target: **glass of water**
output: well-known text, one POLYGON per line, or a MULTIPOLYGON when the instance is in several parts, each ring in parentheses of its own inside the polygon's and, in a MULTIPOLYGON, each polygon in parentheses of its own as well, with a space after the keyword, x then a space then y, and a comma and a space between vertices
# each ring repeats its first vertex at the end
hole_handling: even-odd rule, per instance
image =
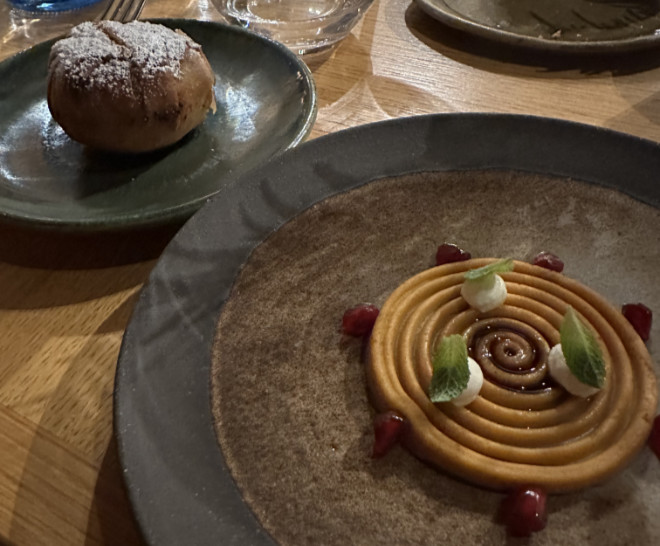
POLYGON ((355 25, 373 2, 373 0, 212 0, 216 7, 226 19, 232 23, 245 27, 282 43, 299 54, 316 52, 330 47, 347 36, 355 25))

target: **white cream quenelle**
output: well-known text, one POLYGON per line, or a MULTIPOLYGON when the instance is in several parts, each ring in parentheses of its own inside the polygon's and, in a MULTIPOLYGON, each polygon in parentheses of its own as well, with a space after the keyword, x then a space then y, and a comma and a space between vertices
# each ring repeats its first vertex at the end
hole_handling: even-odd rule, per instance
POLYGON ((597 393, 600 389, 586 384, 579 380, 573 373, 568 366, 562 350, 561 344, 556 344, 550 351, 548 358, 548 366, 551 377, 556 381, 570 393, 576 396, 586 398, 597 393))
POLYGON ((466 280, 461 287, 461 294, 470 306, 484 313, 495 309, 505 302, 507 295, 507 290, 506 285, 501 276, 495 274, 474 280, 466 280))
POLYGON ((474 401, 477 397, 483 385, 484 379, 482 369, 476 361, 470 357, 468 357, 468 364, 470 375, 467 385, 460 395, 450 401, 456 406, 463 407, 474 401))

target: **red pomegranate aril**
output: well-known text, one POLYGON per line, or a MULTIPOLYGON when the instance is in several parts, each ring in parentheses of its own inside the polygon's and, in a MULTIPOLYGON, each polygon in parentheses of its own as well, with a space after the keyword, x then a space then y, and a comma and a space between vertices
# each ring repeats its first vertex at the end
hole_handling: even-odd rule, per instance
POLYGON ((626 304, 622 306, 622 313, 631 324, 645 343, 649 339, 652 322, 652 312, 646 305, 639 303, 635 304, 626 304))
POLYGON ((648 440, 648 444, 651 449, 660 460, 660 416, 656 416, 654 420, 648 440))
POLYGON ((543 251, 545 252, 541 252, 535 256, 532 262, 534 266, 535 265, 554 271, 558 272, 562 272, 564 268, 564 263, 559 257, 552 253, 543 251))
POLYGON ((546 508, 547 494, 541 489, 537 487, 519 487, 503 500, 500 509, 500 518, 506 526, 509 535, 516 537, 528 537, 534 532, 538 532, 545 528, 547 521, 547 513, 546 508))
POLYGON ((342 330, 345 334, 356 337, 364 336, 370 333, 374 325, 379 313, 379 309, 375 306, 370 304, 361 304, 347 310, 344 314, 342 320, 342 330))
POLYGON ((374 420, 374 441, 371 454, 371 458, 380 458, 387 454, 390 450, 399 440, 401 436, 405 422, 404 418, 394 411, 389 411, 377 415, 374 420))
POLYGON ((436 266, 456 262, 467 260, 471 258, 471 254, 465 251, 456 245, 448 243, 444 243, 438 247, 436 254, 436 266))

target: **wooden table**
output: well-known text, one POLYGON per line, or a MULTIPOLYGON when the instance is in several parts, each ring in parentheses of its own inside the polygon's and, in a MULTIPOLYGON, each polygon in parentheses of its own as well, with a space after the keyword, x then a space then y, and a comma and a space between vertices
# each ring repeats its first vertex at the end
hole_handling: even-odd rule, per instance
MULTIPOLYGON (((105 261, 71 262, 72 256, 88 256, 88 251, 104 244, 103 256, 110 259, 124 244, 73 236, 50 240, 47 236, 1 228, 0 233, 0 356, 0 543, 35 546, 114 544, 128 546, 142 544, 124 489, 112 429, 113 379, 122 335, 137 296, 170 233, 149 234, 144 243, 151 246, 150 259, 105 261)), ((583 56, 564 59, 495 46, 444 28, 421 12, 410 0, 377 0, 354 32, 329 56, 309 60, 318 87, 319 113, 311 138, 360 124, 422 113, 483 111, 532 114, 585 122, 660 141, 660 71, 656 53, 642 53, 611 59, 583 56)), ((149 0, 141 17, 170 16, 220 20, 209 0, 149 0)), ((0 17, 4 38, 0 45, 0 59, 9 56, 35 39, 20 33, 21 21, 4 6, 0 17)))

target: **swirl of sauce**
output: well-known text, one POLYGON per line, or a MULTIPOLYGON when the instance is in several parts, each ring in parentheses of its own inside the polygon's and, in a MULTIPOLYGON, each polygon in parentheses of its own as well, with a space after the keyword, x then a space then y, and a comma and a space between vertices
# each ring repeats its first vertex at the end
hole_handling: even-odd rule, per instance
POLYGON ((372 401, 379 411, 395 410, 411 423, 405 444, 415 455, 476 484, 503 489, 532 482, 551 492, 575 490, 600 482, 623 468, 646 442, 657 405, 657 386, 647 348, 621 313, 595 292, 564 275, 522 262, 515 262, 514 271, 503 275, 509 293, 503 306, 483 315, 470 307, 459 294, 465 271, 493 262, 490 258, 443 265, 423 272, 405 282, 392 293, 381 310, 370 340, 367 374, 372 401), (572 396, 548 377, 547 360, 549 349, 559 342, 559 324, 570 305, 592 326, 602 348, 607 370, 606 385, 595 396, 585 399, 572 396), (427 394, 432 372, 432 357, 441 337, 457 333, 465 337, 470 354, 484 370, 484 386, 476 400, 462 409, 450 403, 432 404, 427 394))
POLYGON ((524 323, 506 318, 490 318, 475 323, 466 330, 465 337, 469 355, 479 363, 485 375, 495 384, 521 391, 539 390, 546 388, 548 380, 548 372, 547 359, 550 349, 548 342, 541 334, 524 323))

